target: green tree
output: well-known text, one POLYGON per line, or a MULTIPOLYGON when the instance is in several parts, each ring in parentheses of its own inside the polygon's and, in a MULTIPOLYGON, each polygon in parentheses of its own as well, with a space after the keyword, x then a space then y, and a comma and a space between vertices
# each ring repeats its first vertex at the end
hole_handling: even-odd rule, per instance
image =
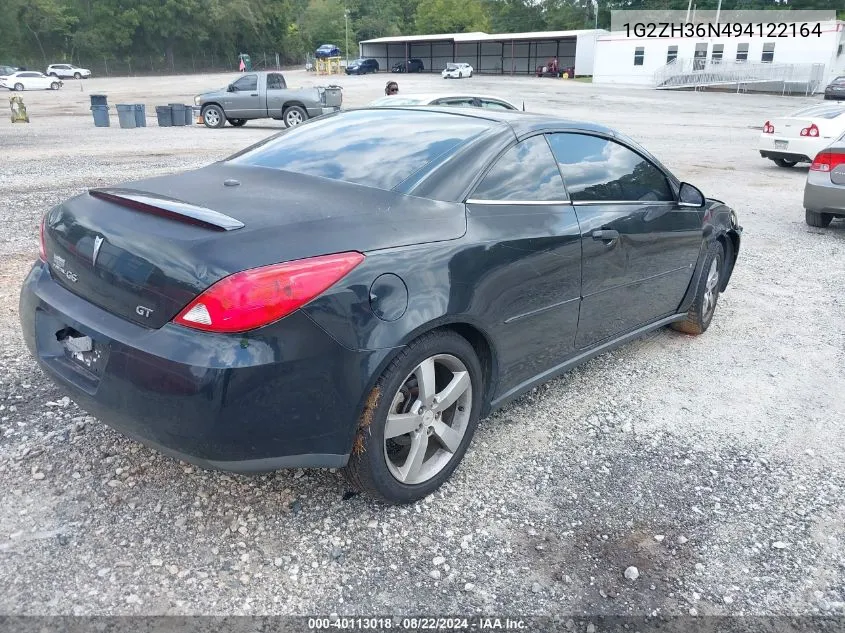
POLYGON ((417 32, 421 34, 448 33, 458 33, 482 31, 487 32, 490 28, 490 21, 480 0, 421 0, 417 8, 415 23, 417 32))

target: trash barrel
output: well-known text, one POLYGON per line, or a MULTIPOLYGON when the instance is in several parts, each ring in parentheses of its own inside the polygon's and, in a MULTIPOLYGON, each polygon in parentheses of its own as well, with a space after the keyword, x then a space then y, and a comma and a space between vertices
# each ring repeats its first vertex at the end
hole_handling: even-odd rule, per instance
POLYGON ((90 106, 104 106, 108 105, 107 100, 107 95, 95 94, 90 94, 90 106))
POLYGON ((135 112, 134 104, 117 104, 116 107, 121 128, 132 129, 136 127, 135 112))
POLYGON ((194 116, 193 107, 186 104, 184 113, 185 117, 185 126, 189 126, 193 125, 194 121, 193 122, 194 116))
POLYGON ((109 127, 110 123, 109 114, 107 105, 92 105, 90 108, 92 112, 94 123, 96 127, 109 127))
POLYGON ((136 127, 146 127, 146 123, 145 104, 134 104, 134 113, 135 117, 136 127))
POLYGON ((159 127, 169 127, 173 125, 172 118, 172 111, 170 105, 166 106, 157 106, 155 107, 159 127))
POLYGON ((184 126, 185 122, 184 104, 178 103, 170 103, 172 123, 175 126, 184 126))

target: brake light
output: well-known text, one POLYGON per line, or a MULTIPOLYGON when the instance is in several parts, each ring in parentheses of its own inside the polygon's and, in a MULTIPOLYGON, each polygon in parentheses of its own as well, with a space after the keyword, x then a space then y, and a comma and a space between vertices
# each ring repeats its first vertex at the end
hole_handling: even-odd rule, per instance
POLYGON ((45 238, 44 233, 45 233, 46 213, 41 220, 39 232, 40 233, 39 238, 40 242, 39 247, 39 257, 42 261, 46 263, 47 261, 45 238))
POLYGON ((819 135, 819 130, 815 124, 811 124, 810 126, 801 130, 800 133, 801 136, 818 137, 819 135))
POLYGON ((182 310, 174 320, 177 324, 200 330, 223 333, 243 332, 261 327, 283 318, 309 302, 337 282, 363 261, 364 255, 357 252, 345 252, 282 263, 248 270, 228 276, 214 284, 182 310))
POLYGON ((822 172, 830 172, 837 168, 840 165, 845 164, 845 153, 838 153, 830 151, 823 151, 818 154, 811 165, 810 170, 822 172))
POLYGON ((775 130, 774 126, 768 121, 766 121, 763 127, 763 133, 768 134, 773 134, 775 130))

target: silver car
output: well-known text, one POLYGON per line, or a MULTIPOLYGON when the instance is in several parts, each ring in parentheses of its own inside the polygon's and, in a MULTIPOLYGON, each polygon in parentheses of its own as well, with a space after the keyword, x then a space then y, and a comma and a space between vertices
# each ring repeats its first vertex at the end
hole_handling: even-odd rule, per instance
POLYGON ((828 226, 833 218, 845 218, 845 133, 839 139, 822 151, 817 154, 809 170, 804 192, 805 222, 810 226, 823 228, 828 226))

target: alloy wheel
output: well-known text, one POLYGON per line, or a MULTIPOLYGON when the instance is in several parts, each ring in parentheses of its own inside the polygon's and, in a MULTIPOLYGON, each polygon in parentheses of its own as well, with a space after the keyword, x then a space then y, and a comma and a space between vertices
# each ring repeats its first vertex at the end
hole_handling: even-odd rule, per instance
POLYGON ((423 360, 406 378, 393 399, 385 424, 384 455, 390 473, 400 482, 407 485, 421 484, 434 477, 447 466, 464 439, 472 413, 473 387, 470 374, 463 362, 452 354, 439 354, 423 360))
POLYGON ((297 126, 303 122, 303 118, 300 112, 296 110, 290 110, 285 116, 286 122, 289 127, 297 126))
POLYGON ((220 117, 218 112, 214 109, 209 109, 205 111, 203 116, 206 124, 212 127, 216 127, 220 122, 220 117))
POLYGON ((715 308, 718 291, 717 288, 719 280, 719 257, 714 257, 709 270, 705 287, 703 311, 703 315, 707 320, 715 308))

